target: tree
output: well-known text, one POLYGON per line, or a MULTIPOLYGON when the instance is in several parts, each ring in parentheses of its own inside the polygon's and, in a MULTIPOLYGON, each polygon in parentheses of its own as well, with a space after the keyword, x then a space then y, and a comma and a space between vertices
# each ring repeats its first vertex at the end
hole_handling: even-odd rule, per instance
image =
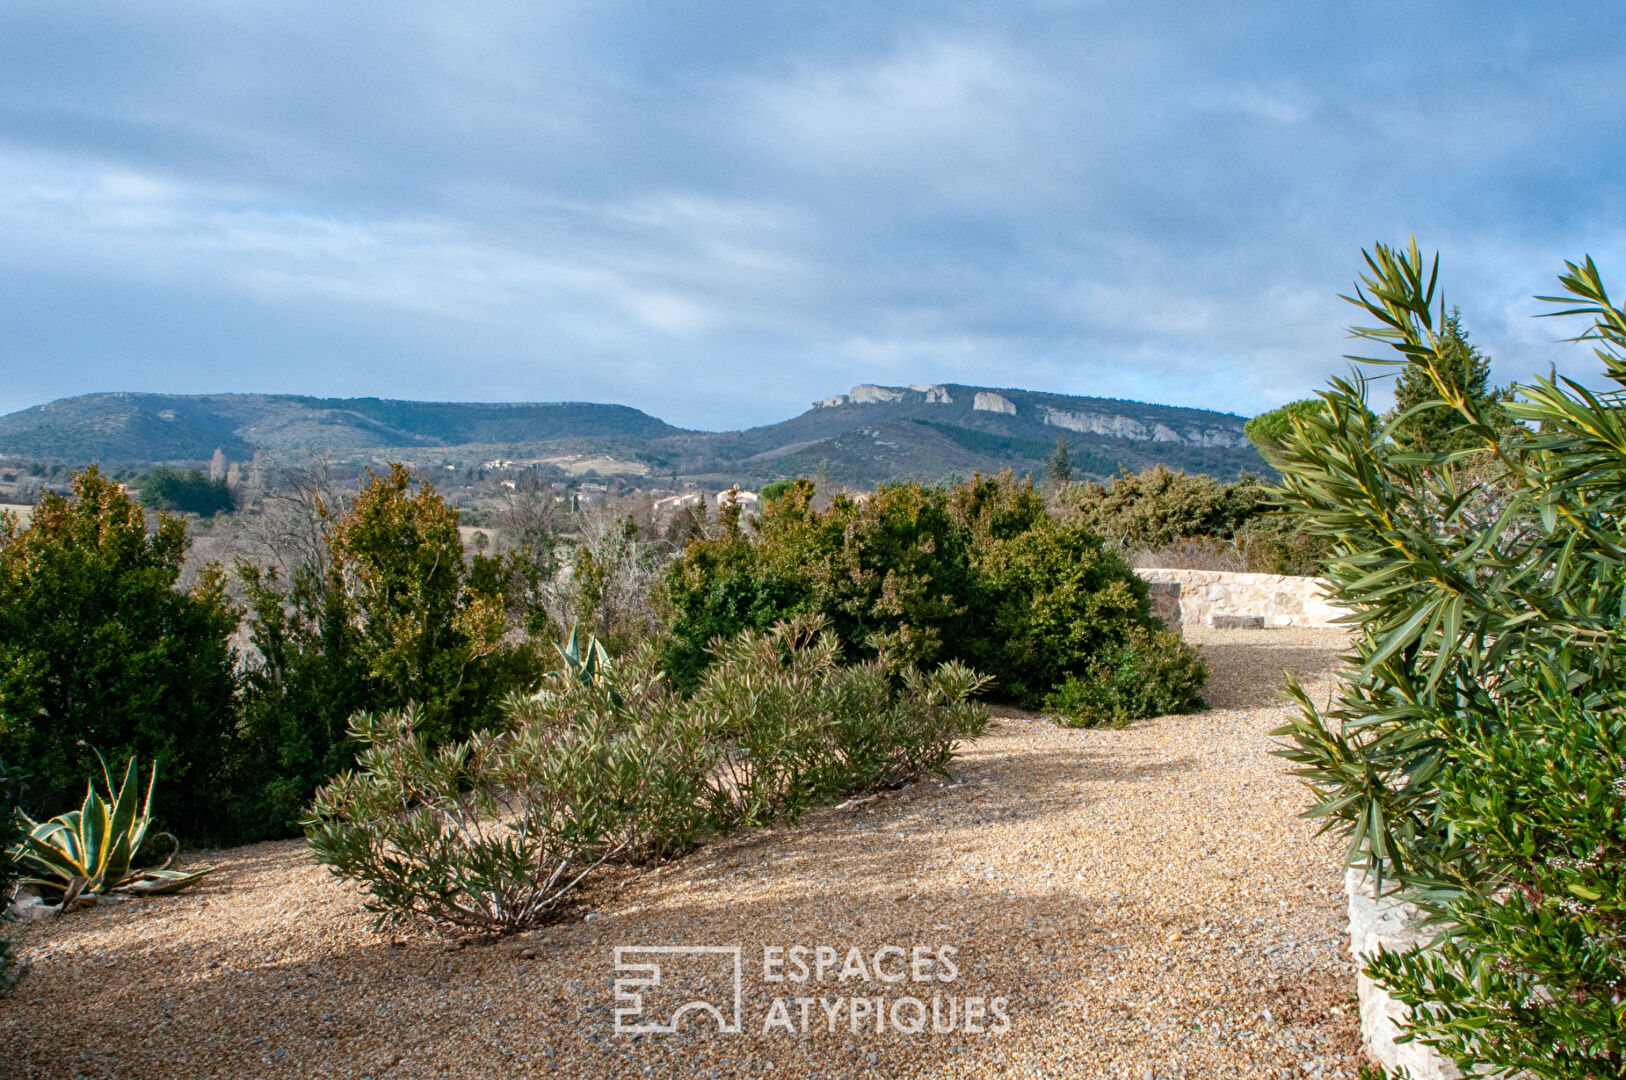
POLYGON ((258 657, 245 671, 242 737, 236 762, 239 800, 234 827, 245 838, 291 834, 315 787, 352 762, 353 750, 344 740, 351 713, 419 706, 418 734, 431 746, 462 738, 497 722, 501 697, 540 678, 542 662, 530 642, 505 639, 523 617, 510 590, 526 575, 515 564, 521 553, 465 560, 455 514, 431 485, 397 463, 384 474, 371 473, 348 506, 313 488, 299 545, 303 554, 284 575, 240 562, 237 575, 248 597, 250 637, 258 657))
POLYGON ((192 469, 182 473, 161 466, 154 469, 141 480, 141 499, 146 506, 157 509, 208 516, 217 513, 232 511, 236 505, 225 480, 206 477, 200 470, 192 469))
POLYGON ((1320 399, 1312 398, 1290 402, 1249 419, 1244 426, 1244 435, 1258 450, 1263 458, 1274 467, 1280 468, 1277 456, 1285 439, 1294 429, 1294 421, 1314 415, 1322 408, 1320 399))
POLYGON ((25 531, 10 515, 0 515, 0 759, 27 764, 34 776, 27 808, 49 816, 82 798, 86 778, 99 769, 96 753, 113 762, 134 754, 158 764, 159 792, 153 801, 172 823, 188 831, 213 833, 219 774, 234 721, 235 655, 228 643, 239 616, 226 600, 224 575, 207 568, 189 593, 176 589, 188 544, 183 521, 159 512, 156 530, 149 537, 143 511, 126 493, 92 466, 71 479, 72 499, 47 493, 25 531))
POLYGON ((1507 397, 1507 393, 1489 386, 1490 360, 1472 345, 1461 321, 1460 310, 1455 307, 1445 314, 1428 358, 1410 356, 1396 381, 1394 409, 1384 418, 1395 422, 1393 436, 1398 443, 1412 450, 1437 453, 1477 446, 1477 437, 1465 427, 1462 414, 1447 399, 1461 397, 1493 416, 1497 413, 1496 406, 1507 397))
POLYGON ((1052 487, 1059 489, 1071 481, 1073 472, 1068 455, 1068 444, 1065 437, 1059 437, 1044 466, 1046 478, 1052 487))

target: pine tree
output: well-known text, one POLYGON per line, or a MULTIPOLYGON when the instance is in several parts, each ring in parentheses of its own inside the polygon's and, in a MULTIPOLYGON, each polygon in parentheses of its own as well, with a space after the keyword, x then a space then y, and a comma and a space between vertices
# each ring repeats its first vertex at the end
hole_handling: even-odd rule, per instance
POLYGON ((1069 458, 1067 441, 1065 437, 1059 437, 1045 464, 1045 474, 1052 486, 1059 488, 1069 483, 1072 477, 1072 469, 1069 458))
MULTIPOLYGON (((1447 316, 1439 336, 1437 369, 1444 382, 1471 401, 1500 413, 1495 407, 1507 396, 1489 385, 1490 361, 1469 340, 1469 335, 1462 325, 1459 309, 1453 308, 1447 316)), ((1478 444, 1478 438, 1461 429, 1467 421, 1455 408, 1441 405, 1415 414, 1398 427, 1395 434, 1397 442, 1419 451, 1442 452, 1478 444)), ((1429 368, 1412 361, 1401 372, 1395 387, 1395 405, 1388 418, 1392 418, 1421 403, 1442 400, 1429 368)))

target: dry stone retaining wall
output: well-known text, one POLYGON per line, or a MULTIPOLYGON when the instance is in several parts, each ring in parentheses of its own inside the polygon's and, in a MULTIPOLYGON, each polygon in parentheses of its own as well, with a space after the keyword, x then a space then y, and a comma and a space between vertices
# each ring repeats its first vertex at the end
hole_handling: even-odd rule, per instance
MULTIPOLYGON (((1455 1065, 1433 1049, 1419 1043, 1396 1043, 1396 1039, 1404 1033, 1410 1016, 1409 1008, 1392 997, 1385 986, 1359 973, 1357 987, 1363 1047, 1391 1075, 1404 1067, 1414 1080, 1459 1080, 1461 1074, 1455 1065)), ((1421 925, 1421 914, 1414 905, 1374 894, 1373 879, 1357 868, 1346 871, 1345 890, 1349 900, 1351 952, 1358 967, 1377 951, 1404 952, 1427 944, 1433 935, 1421 925)))
POLYGON ((1152 585, 1154 612, 1171 626, 1214 626, 1214 617, 1261 617, 1265 626, 1330 627, 1343 612, 1327 601, 1322 583, 1313 577, 1213 571, 1142 568, 1135 572, 1152 585), (1172 623, 1165 612, 1177 604, 1177 618, 1172 623), (1171 588, 1178 588, 1178 601, 1171 599, 1171 588))

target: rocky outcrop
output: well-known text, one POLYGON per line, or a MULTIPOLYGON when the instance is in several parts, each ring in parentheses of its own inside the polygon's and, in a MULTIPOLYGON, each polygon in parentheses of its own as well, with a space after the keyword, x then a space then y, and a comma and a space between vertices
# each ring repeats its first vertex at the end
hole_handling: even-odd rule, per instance
POLYGON ((1193 430, 1183 434, 1162 423, 1146 423, 1127 416, 1105 413, 1066 411, 1047 406, 1041 406, 1041 420, 1045 424, 1077 432, 1144 441, 1179 443, 1224 447, 1241 445, 1244 440, 1240 434, 1216 429, 1193 430))
POLYGON ((879 386, 872 384, 862 384, 852 388, 848 394, 834 395, 812 403, 814 408, 827 408, 850 404, 885 404, 903 401, 911 394, 922 394, 926 404, 949 404, 954 400, 945 386, 933 384, 913 384, 905 388, 879 386))
POLYGON ((899 401, 905 397, 905 391, 900 388, 883 387, 869 384, 862 384, 852 388, 847 397, 852 404, 881 404, 899 401))
MULTIPOLYGON (((1022 417, 1026 421, 1080 433, 1150 443, 1225 448, 1246 447, 1239 417, 1235 428, 1216 426, 1197 411, 1170 409, 1168 413, 1189 413, 1159 420, 1156 415, 1131 415, 1113 410, 1113 402, 1101 400, 1098 407, 1068 409, 1031 401, 1027 391, 1005 393, 990 389, 963 388, 972 398, 972 411, 1022 417)), ((815 408, 831 408, 848 405, 950 405, 956 401, 949 387, 941 384, 913 384, 895 387, 861 383, 846 394, 831 396, 813 403, 815 408)))

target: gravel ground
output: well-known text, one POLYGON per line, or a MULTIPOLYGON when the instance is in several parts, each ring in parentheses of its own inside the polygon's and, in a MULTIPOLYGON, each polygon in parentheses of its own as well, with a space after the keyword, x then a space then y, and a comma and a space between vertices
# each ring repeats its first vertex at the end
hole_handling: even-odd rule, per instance
MULTIPOLYGON (((810 813, 796 826, 741 835, 654 870, 601 877, 569 922, 492 945, 458 949, 428 936, 372 934, 356 889, 333 880, 294 841, 210 853, 220 870, 191 893, 97 908, 27 928, 21 954, 33 970, 0 1009, 0 1074, 9 1077, 491 1077, 524 1073, 568 1077, 1233 1077, 1354 1076, 1357 1043, 1337 847, 1294 816, 1303 800, 1265 734, 1288 714, 1274 690, 1283 669, 1293 670, 1323 697, 1342 637, 1338 631, 1197 631, 1213 669, 1207 713, 1144 721, 1122 731, 1075 731, 1008 710, 952 766, 953 777, 810 813), (717 1033, 715 1019, 690 1013, 680 1033, 633 1036, 614 1032, 616 946, 739 946, 742 958, 741 1033, 717 1033), (766 981, 764 948, 799 946, 838 958, 817 982, 766 981), (920 948, 922 982, 903 976, 920 948)), ((646 988, 642 1020, 663 1021, 692 994, 730 1008, 730 954, 623 957, 663 964, 664 983, 646 988)))

